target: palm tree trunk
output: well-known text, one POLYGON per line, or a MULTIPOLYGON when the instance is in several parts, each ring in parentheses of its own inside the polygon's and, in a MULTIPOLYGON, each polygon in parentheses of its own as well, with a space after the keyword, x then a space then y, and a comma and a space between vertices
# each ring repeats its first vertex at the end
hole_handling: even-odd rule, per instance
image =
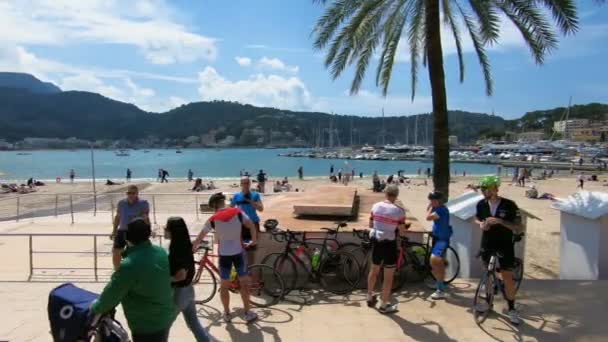
POLYGON ((434 119, 433 136, 434 153, 433 168, 433 179, 435 190, 440 191, 447 197, 449 194, 449 179, 450 175, 449 158, 449 139, 447 105, 447 97, 446 93, 440 27, 440 0, 426 0, 426 25, 425 29, 426 47, 426 55, 432 92, 433 112, 434 119))

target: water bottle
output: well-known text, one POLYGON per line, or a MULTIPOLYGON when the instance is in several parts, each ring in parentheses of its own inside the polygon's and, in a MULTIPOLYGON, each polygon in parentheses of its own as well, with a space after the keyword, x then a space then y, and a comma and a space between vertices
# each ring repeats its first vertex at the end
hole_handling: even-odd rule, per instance
POLYGON ((233 266, 231 270, 230 277, 231 281, 235 281, 237 277, 237 273, 235 267, 233 266))
POLYGON ((317 248, 315 248, 313 253, 312 260, 312 265, 314 271, 318 270, 320 263, 321 251, 317 248))

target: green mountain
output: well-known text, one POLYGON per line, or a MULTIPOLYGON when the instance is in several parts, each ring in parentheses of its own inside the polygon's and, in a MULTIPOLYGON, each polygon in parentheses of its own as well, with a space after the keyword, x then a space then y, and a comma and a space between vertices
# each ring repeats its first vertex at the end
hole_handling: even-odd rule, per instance
MULTIPOLYGON (((307 146, 319 144, 328 145, 330 128, 333 127, 333 145, 365 144, 414 143, 424 144, 432 141, 433 120, 431 115, 425 114, 410 116, 378 118, 338 115, 315 112, 299 112, 220 101, 190 103, 164 113, 152 113, 144 111, 134 105, 116 101, 94 93, 77 91, 38 91, 45 87, 43 82, 28 76, 16 77, 13 83, 5 81, 0 89, 0 125, 2 132, 0 139, 18 141, 28 137, 53 138, 67 138, 72 137, 90 140, 124 140, 132 142, 180 145, 187 139, 193 146, 226 139, 236 146, 307 146), (23 79, 34 83, 24 86, 23 79)), ((521 119, 507 121, 498 116, 454 110, 449 113, 450 134, 457 136, 460 142, 471 142, 483 136, 498 137, 508 130, 519 132, 540 129, 550 130, 554 121, 560 119, 563 108, 526 113, 521 119)), ((572 107, 570 117, 598 118, 602 113, 608 113, 608 105, 591 104, 572 107)))
POLYGON ((57 93, 62 92, 60 88, 53 84, 48 82, 43 82, 38 79, 30 74, 9 72, 0 72, 0 87, 8 87, 24 89, 28 90, 34 93, 57 93))

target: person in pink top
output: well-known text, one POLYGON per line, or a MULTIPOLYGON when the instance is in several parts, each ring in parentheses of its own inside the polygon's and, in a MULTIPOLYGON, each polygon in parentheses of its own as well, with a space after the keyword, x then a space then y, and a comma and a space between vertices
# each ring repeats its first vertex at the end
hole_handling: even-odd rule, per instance
POLYGON ((368 278, 368 286, 367 303, 369 307, 375 307, 377 302, 377 296, 373 293, 380 269, 384 269, 384 278, 381 297, 381 304, 379 308, 379 312, 385 314, 397 311, 397 305, 390 303, 390 297, 395 269, 398 255, 397 242, 396 238, 399 230, 405 228, 405 209, 395 203, 399 194, 399 187, 395 184, 389 184, 385 190, 386 200, 376 203, 372 208, 369 224, 370 229, 370 237, 372 244, 372 264, 368 278))

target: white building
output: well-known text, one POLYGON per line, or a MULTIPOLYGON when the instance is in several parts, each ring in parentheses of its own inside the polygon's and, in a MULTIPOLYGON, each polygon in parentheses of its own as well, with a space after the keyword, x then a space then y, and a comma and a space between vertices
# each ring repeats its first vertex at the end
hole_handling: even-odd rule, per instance
POLYGON ((576 129, 585 128, 589 125, 589 120, 587 119, 570 119, 572 120, 568 120, 558 121, 554 122, 554 128, 553 128, 555 132, 569 134, 572 130, 576 129))

